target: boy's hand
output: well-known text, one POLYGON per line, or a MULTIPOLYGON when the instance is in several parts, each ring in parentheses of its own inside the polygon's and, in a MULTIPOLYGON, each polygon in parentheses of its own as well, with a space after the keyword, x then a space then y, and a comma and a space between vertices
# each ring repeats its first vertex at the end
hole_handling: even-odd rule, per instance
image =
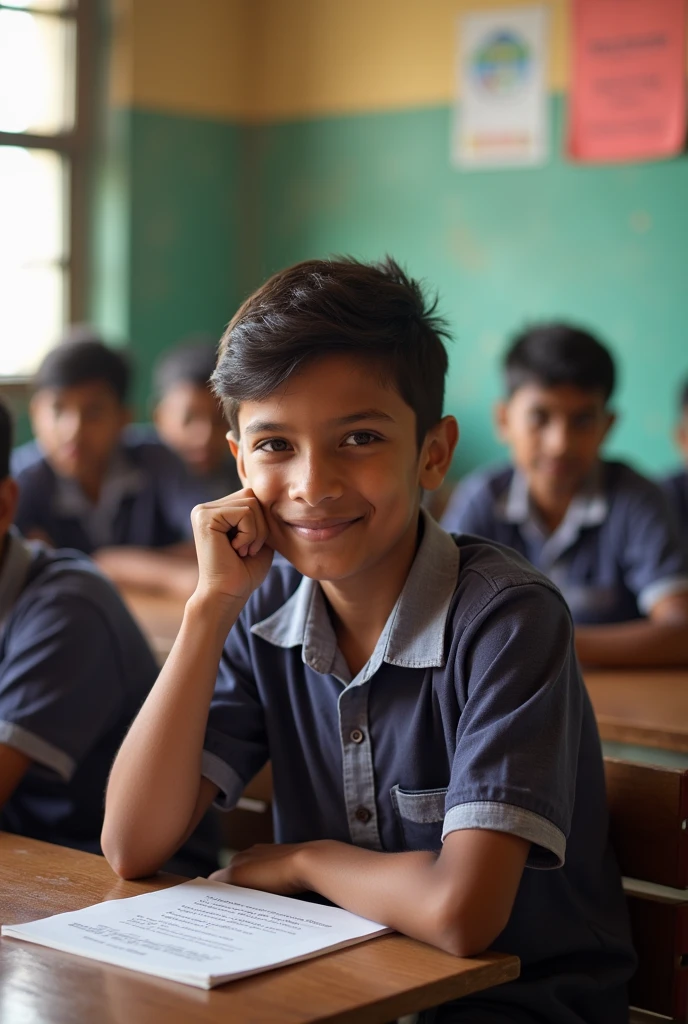
POLYGON ((247 488, 220 499, 196 506, 190 514, 196 547, 199 577, 197 592, 229 598, 243 603, 264 580, 272 562, 273 551, 269 544, 268 530, 262 508, 252 490, 247 488))
POLYGON ((208 877, 213 880, 284 895, 291 895, 304 891, 307 887, 299 876, 298 865, 298 855, 306 844, 258 844, 245 851, 235 854, 227 867, 215 872, 208 877))

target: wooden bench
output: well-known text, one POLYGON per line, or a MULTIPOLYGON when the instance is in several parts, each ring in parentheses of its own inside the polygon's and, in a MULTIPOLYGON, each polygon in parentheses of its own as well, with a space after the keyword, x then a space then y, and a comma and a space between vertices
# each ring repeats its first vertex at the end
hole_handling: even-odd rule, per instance
MULTIPOLYGON (((605 765, 612 840, 624 879, 634 943, 638 957, 638 968, 630 985, 630 1003, 637 1010, 661 1015, 672 1021, 686 1022, 688 1013, 688 770, 659 767, 606 758, 605 765)), ((636 1015, 635 1020, 647 1019, 636 1015)))

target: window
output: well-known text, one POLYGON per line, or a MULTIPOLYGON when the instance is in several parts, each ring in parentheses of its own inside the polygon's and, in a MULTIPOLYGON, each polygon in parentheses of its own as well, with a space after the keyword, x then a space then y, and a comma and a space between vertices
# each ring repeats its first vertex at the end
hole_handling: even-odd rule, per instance
POLYGON ((0 0, 0 378, 24 378, 33 372, 45 351, 54 343, 66 322, 83 317, 84 217, 84 85, 85 73, 84 19, 87 0, 0 0))

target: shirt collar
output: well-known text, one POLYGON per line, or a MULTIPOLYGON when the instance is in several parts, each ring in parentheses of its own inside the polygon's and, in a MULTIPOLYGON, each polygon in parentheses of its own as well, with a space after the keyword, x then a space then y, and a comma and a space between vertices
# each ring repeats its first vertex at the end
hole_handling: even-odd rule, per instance
POLYGON ((503 521, 518 525, 546 547, 549 560, 553 560, 577 540, 583 528, 597 526, 604 522, 608 514, 609 505, 604 486, 604 464, 598 461, 570 503, 563 520, 551 535, 544 529, 530 499, 526 477, 515 468, 509 487, 497 503, 498 513, 503 521))
MULTIPOLYGON (((436 523, 425 510, 421 509, 424 527, 422 539, 403 589, 390 615, 369 661, 356 678, 355 682, 366 682, 384 662, 395 666, 411 668, 441 667, 445 661, 444 641, 447 615, 457 585, 459 568, 459 550, 453 538, 436 523)), ((334 674, 344 682, 352 681, 347 666, 337 646, 335 633, 328 614, 325 597, 318 582, 304 577, 292 597, 272 615, 251 627, 252 632, 276 646, 286 648, 301 646, 303 662, 321 674, 334 674)))
POLYGON ((21 536, 15 527, 11 527, 6 538, 5 552, 0 567, 0 626, 7 617, 23 588, 33 559, 33 553, 30 546, 21 536))

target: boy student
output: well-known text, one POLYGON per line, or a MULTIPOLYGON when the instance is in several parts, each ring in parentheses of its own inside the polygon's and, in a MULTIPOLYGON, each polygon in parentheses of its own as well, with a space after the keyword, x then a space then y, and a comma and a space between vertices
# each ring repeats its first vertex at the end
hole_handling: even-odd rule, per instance
POLYGON ((668 477, 662 482, 662 486, 673 509, 677 518, 684 545, 688 550, 688 380, 681 391, 680 400, 679 420, 674 437, 684 459, 685 465, 683 469, 668 477))
POLYGON ((74 548, 92 555, 115 582, 148 585, 178 590, 187 596, 196 584, 196 568, 191 545, 184 543, 185 527, 178 500, 179 489, 184 485, 185 471, 178 458, 162 444, 129 436, 124 429, 131 418, 127 403, 130 372, 125 356, 93 336, 60 344, 47 354, 35 377, 30 413, 36 441, 16 450, 13 461, 20 489, 16 518, 17 527, 28 537, 37 537, 59 548, 74 548))
POLYGON ((503 362, 507 398, 496 406, 497 431, 510 446, 514 466, 477 472, 458 487, 441 521, 447 530, 476 534, 516 549, 557 584, 569 604, 576 627, 576 650, 582 662, 609 666, 675 665, 688 663, 688 566, 664 496, 657 486, 622 463, 601 460, 600 448, 616 417, 607 406, 614 388, 615 370, 610 352, 594 337, 582 329, 562 323, 537 325, 516 337, 503 362))
POLYGON ((11 525, 18 496, 18 484, 8 475, 11 429, 8 411, 0 403, 0 828, 46 841, 98 851, 103 812, 103 795, 109 767, 125 732, 155 680, 157 669, 149 647, 113 587, 86 558, 73 551, 55 551, 38 542, 27 543, 11 525))
POLYGON ((116 871, 127 878, 151 873, 166 859, 212 801, 229 809, 268 757, 274 769, 276 843, 240 853, 217 878, 286 895, 312 890, 348 909, 457 954, 473 954, 491 945, 522 957, 521 980, 437 1010, 436 1021, 620 1022, 627 1019, 625 982, 633 967, 619 877, 608 842, 602 761, 593 714, 577 669, 569 610, 553 585, 514 552, 473 537, 452 538, 419 509, 421 492, 441 485, 458 438, 455 418, 442 415, 446 328, 415 283, 391 259, 377 266, 342 259, 305 262, 277 274, 244 303, 226 330, 213 380, 228 415, 242 490, 195 508, 192 518, 199 562, 199 585, 187 604, 179 639, 115 759, 107 794, 102 848, 116 871))
POLYGON ((240 487, 235 461, 228 448, 226 437, 228 427, 221 405, 210 384, 217 357, 217 344, 202 336, 185 340, 162 355, 154 369, 154 384, 157 400, 153 416, 159 438, 182 459, 188 470, 188 479, 182 493, 186 504, 184 517, 190 528, 190 511, 196 504, 229 494, 240 487))

